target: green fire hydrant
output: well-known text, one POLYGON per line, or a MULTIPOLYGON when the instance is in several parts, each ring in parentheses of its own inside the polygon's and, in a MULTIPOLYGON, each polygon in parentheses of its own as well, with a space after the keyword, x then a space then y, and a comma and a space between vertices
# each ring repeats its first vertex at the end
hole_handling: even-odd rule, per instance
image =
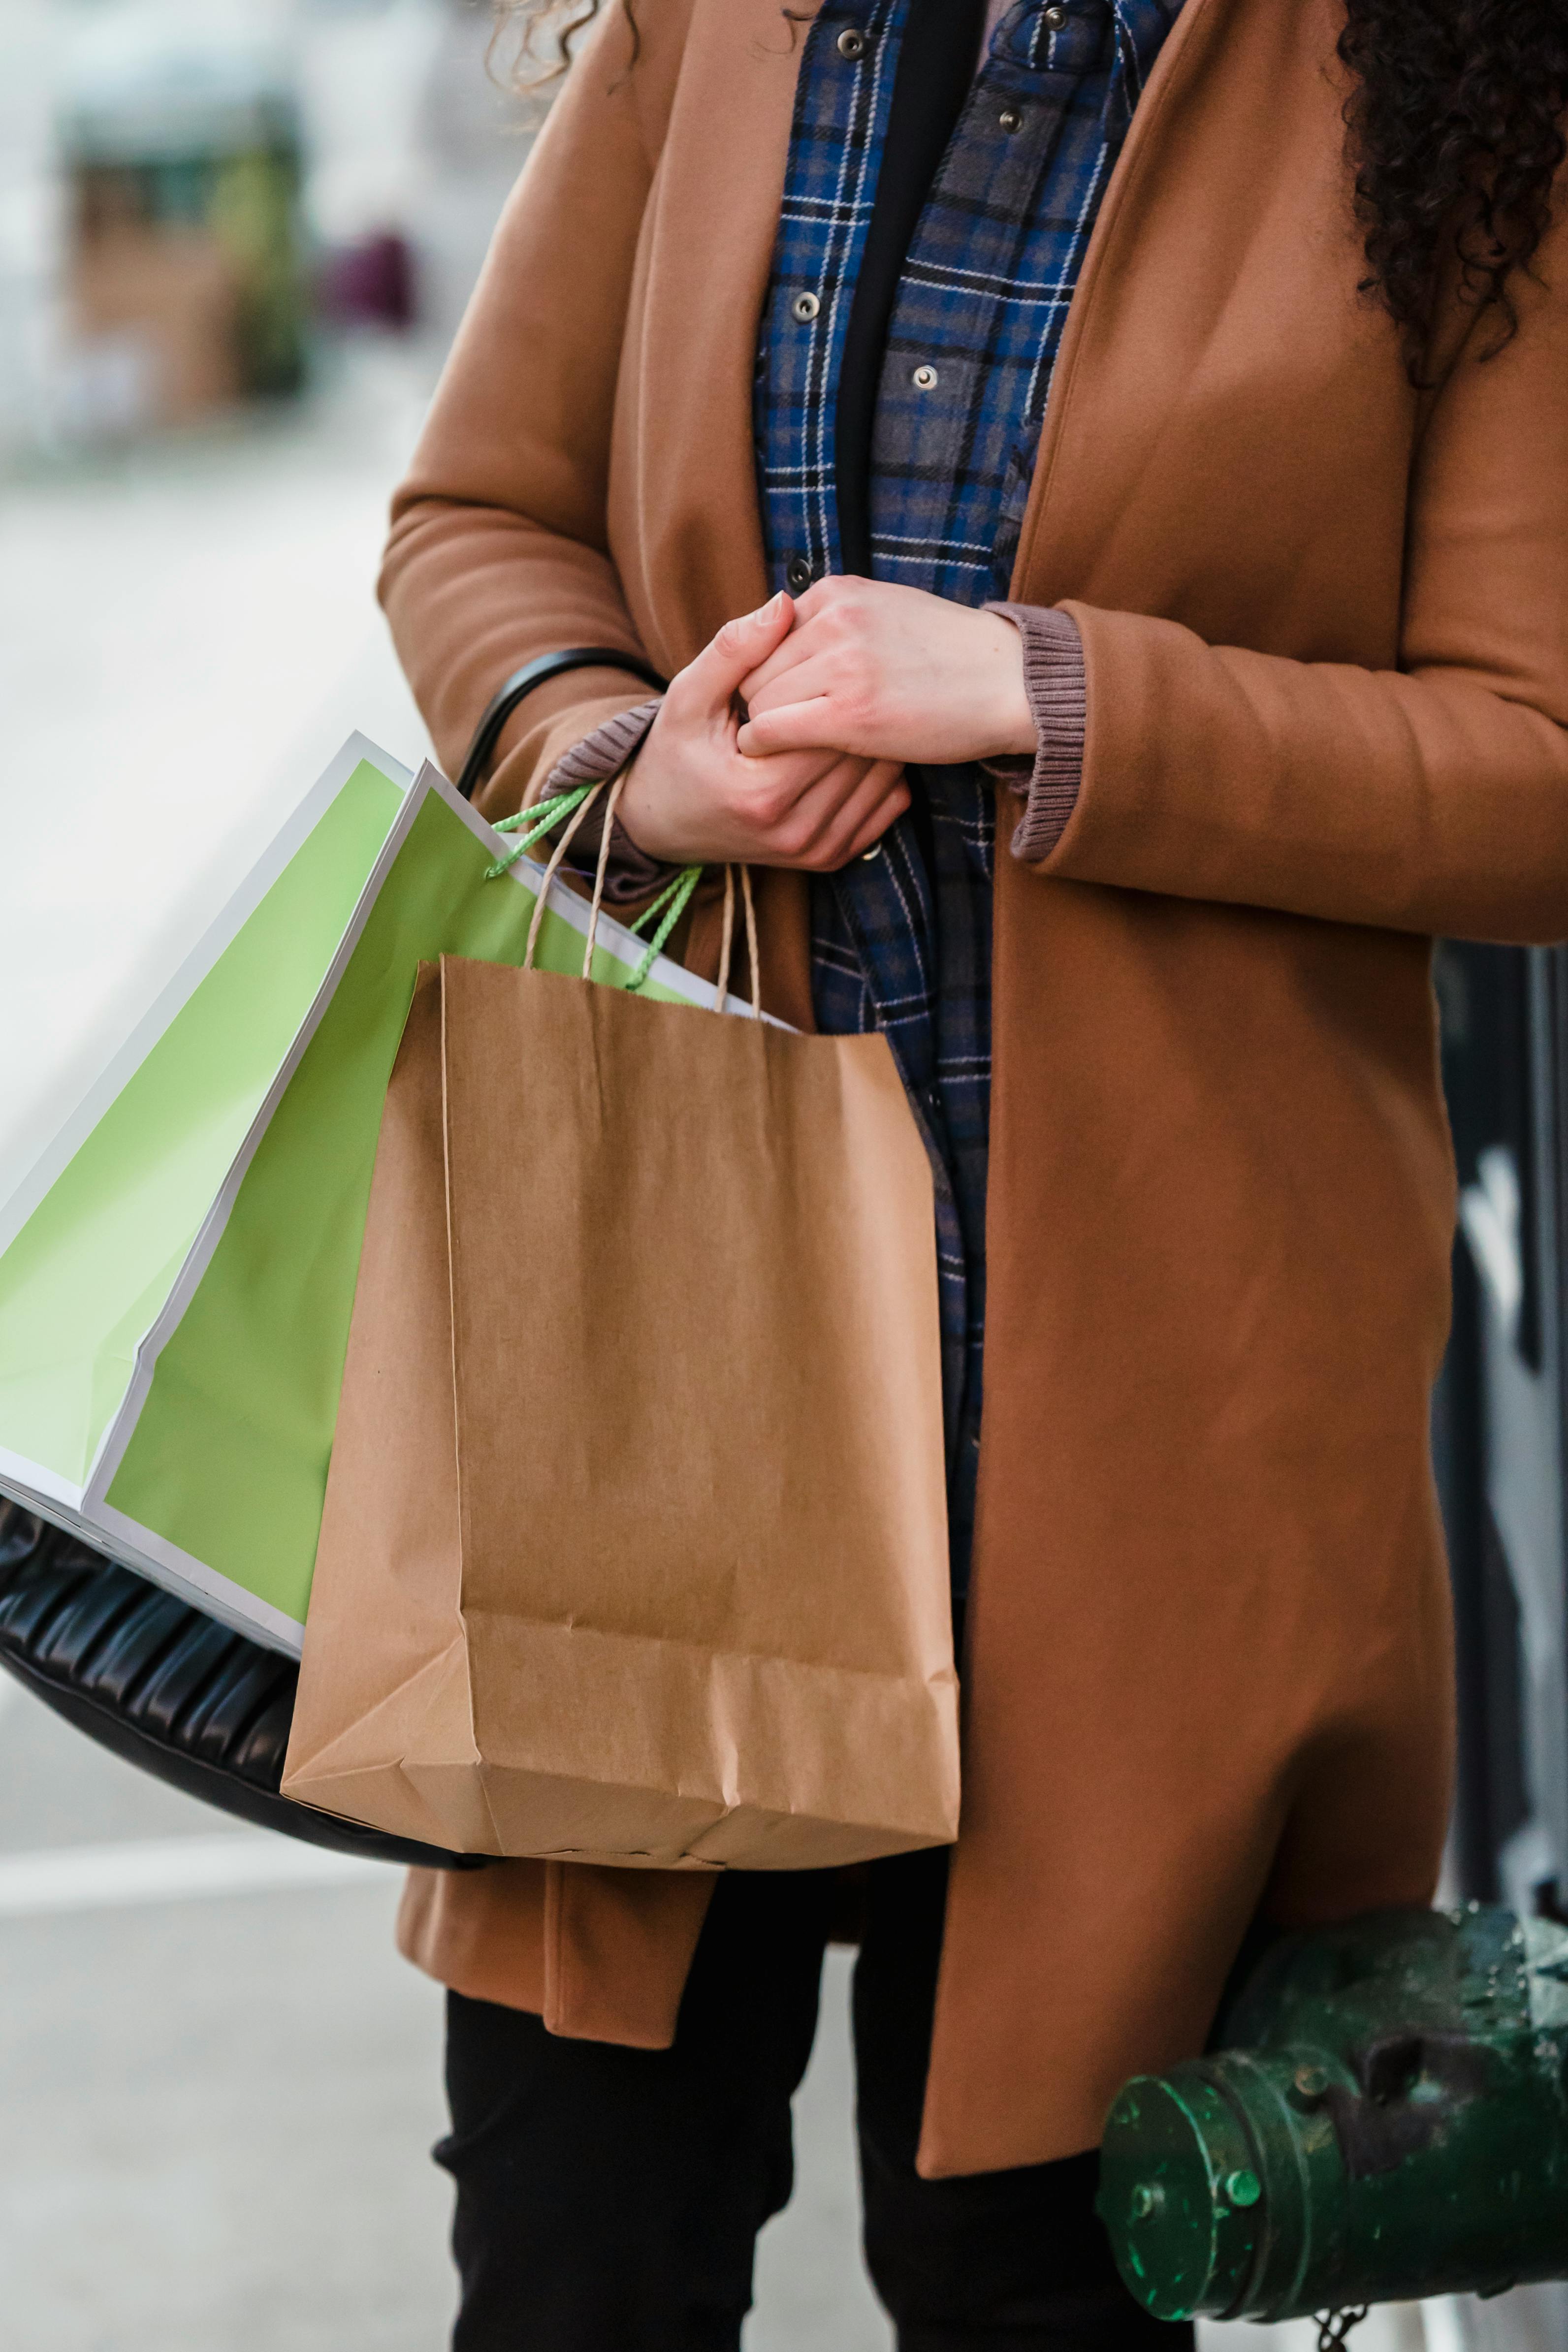
POLYGON ((1392 1911, 1281 1941, 1250 1978, 1209 2056, 1126 2084, 1110 2110, 1103 2148, 1100 2205, 1125 2284, 1152 2315, 1174 2321, 1198 2315, 1270 2321, 1379 2302, 1463 2292, 1495 2294, 1515 2284, 1568 2276, 1568 1928, 1473 1905, 1457 1913, 1392 1911))

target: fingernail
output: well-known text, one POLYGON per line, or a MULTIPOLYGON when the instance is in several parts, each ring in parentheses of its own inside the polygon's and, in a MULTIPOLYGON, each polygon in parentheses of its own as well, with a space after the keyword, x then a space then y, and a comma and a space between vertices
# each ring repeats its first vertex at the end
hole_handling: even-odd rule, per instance
POLYGON ((767 603, 752 615, 752 625, 760 626, 776 618, 783 607, 784 592, 780 590, 767 603))

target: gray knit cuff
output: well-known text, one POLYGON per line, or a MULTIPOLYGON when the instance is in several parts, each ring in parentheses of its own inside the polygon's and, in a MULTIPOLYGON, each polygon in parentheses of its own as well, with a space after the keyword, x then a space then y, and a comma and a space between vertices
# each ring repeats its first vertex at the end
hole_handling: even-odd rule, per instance
POLYGON ((1026 801, 1011 842, 1012 855, 1026 864, 1039 863, 1056 848, 1073 812, 1081 782, 1087 723, 1087 685, 1081 637, 1070 615, 1055 608, 994 602, 984 608, 1005 616, 1018 628, 1023 646, 1026 690, 1039 737, 1036 758, 988 761, 984 764, 1026 801))
MULTIPOLYGON (((616 774, 640 748, 661 705, 656 698, 612 718, 568 751, 548 774, 539 798, 603 781, 616 774)), ((604 898, 607 905, 628 904, 652 896, 675 870, 642 852, 616 818, 613 825, 604 898)), ((563 864, 590 879, 597 871, 607 793, 592 805, 568 847, 563 864)), ((534 854, 545 855, 546 845, 541 844, 534 854)))

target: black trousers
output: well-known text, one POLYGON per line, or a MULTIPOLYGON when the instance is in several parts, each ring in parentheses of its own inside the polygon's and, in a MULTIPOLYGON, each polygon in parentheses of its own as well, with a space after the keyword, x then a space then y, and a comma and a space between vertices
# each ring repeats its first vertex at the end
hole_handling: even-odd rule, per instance
MULTIPOLYGON (((833 1886, 815 1874, 735 1874, 716 1887, 669 2051, 647 2052, 550 2036, 533 2016, 449 1995, 447 2075, 453 2129, 435 2152, 458 2184, 454 2247, 462 2284, 454 2352, 736 2352, 751 2300, 755 2235, 788 2200, 793 2182, 790 2103, 811 2052, 833 1886)), ((1095 2156, 968 2178, 924 2181, 914 2171, 940 1941, 946 1855, 937 1851, 874 1864, 853 1999, 867 2264, 906 2352, 1192 2352, 1191 2332, 1150 2320, 1120 2285, 1093 2207, 1095 2156)))

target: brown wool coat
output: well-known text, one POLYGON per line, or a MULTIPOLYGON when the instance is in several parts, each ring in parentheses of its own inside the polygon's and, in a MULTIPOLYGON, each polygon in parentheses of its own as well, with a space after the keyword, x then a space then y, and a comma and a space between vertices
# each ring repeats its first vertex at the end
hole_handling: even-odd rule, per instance
MULTIPOLYGON (((1484 364, 1457 316, 1436 354, 1437 390, 1412 393, 1388 322, 1364 298, 1344 166, 1334 0, 1188 0, 1137 113, 1072 304, 1012 594, 1071 609, 1087 647, 1089 737, 1079 805, 1043 866, 998 863, 985 1423, 968 1653, 964 1820, 952 1873, 921 2162, 938 2176, 1047 2159, 1093 2143, 1120 2080, 1196 2051, 1250 1916, 1304 1923, 1430 1895, 1450 1796, 1450 1619, 1427 1454, 1427 1392, 1445 1342, 1454 1185, 1435 1047, 1429 934, 1545 941, 1568 933, 1568 243, 1554 232, 1511 347, 1484 364)), ((397 504, 383 591, 401 655, 449 767, 496 684, 530 656, 574 643, 638 646, 668 674, 765 592, 749 411, 753 346, 782 184, 800 40, 774 0, 643 0, 636 68, 617 10, 593 37, 522 175, 397 504)), ((665 2042, 708 1892, 703 1882, 524 1863, 410 1886, 404 1948, 448 1983, 542 2013, 558 2032, 665 2042)), ((524 709, 485 805, 513 807, 566 746, 646 689, 612 672, 562 680, 524 709)), ((765 969, 779 1010, 808 1022, 804 889, 775 873, 764 891, 765 969)))

